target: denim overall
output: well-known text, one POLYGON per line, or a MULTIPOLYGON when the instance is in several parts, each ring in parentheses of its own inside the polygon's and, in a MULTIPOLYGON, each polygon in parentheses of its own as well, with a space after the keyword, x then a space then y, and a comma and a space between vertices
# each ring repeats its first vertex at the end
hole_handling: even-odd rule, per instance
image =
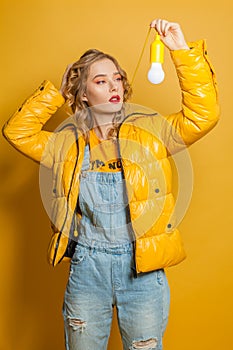
POLYGON ((75 252, 71 261, 70 272, 64 299, 63 312, 65 327, 66 350, 106 350, 112 322, 113 307, 116 306, 119 329, 121 334, 124 350, 135 349, 162 349, 162 337, 166 327, 169 310, 169 289, 165 273, 162 269, 148 273, 141 273, 136 278, 133 272, 134 266, 133 233, 131 228, 123 175, 121 171, 117 172, 97 172, 89 171, 89 147, 86 146, 80 181, 79 204, 83 216, 78 224, 79 234, 75 252))

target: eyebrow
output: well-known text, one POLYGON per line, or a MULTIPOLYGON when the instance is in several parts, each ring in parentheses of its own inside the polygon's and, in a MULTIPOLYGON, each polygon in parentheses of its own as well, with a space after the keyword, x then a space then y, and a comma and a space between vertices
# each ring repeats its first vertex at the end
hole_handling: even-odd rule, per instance
MULTIPOLYGON (((93 80, 99 77, 105 77, 108 75, 106 74, 98 74, 94 76, 93 79, 93 80)), ((119 72, 114 72, 113 75, 117 75, 121 73, 119 72)))

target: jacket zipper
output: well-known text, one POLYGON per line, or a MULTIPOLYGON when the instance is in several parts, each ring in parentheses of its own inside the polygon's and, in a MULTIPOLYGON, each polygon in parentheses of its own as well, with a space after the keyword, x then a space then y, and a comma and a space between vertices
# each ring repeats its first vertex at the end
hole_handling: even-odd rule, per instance
MULTIPOLYGON (((77 155, 73 171, 71 181, 70 186, 67 197, 67 208, 65 218, 56 243, 53 260, 53 266, 55 266, 55 263, 59 245, 62 233, 63 233, 63 229, 65 225, 68 213, 69 205, 69 200, 72 186, 75 172, 78 161, 79 152, 78 135, 76 128, 74 125, 75 124, 68 124, 63 127, 71 126, 74 127, 76 140, 77 151, 77 155)), ((63 259, 64 255, 63 255, 59 261, 58 263, 63 259)), ((60 132, 62 130, 61 128, 60 132)))

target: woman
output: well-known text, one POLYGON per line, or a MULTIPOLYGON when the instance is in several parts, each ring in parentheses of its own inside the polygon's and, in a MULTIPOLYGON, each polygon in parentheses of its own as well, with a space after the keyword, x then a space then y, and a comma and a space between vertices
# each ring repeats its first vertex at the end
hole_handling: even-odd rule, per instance
POLYGON ((174 201, 171 192, 171 171, 167 157, 199 139, 214 127, 218 120, 219 113, 214 70, 208 59, 204 41, 187 44, 179 24, 157 19, 149 25, 160 34, 161 39, 170 51, 179 79, 182 95, 182 111, 161 119, 156 113, 152 114, 132 111, 126 103, 132 92, 125 73, 114 58, 97 50, 89 50, 76 62, 67 68, 59 92, 49 81, 45 81, 4 126, 3 134, 13 146, 26 155, 52 170, 53 192, 52 207, 50 215, 54 232, 49 248, 49 261, 54 266, 62 260, 71 259, 70 274, 65 294, 63 311, 65 324, 66 350, 106 349, 111 326, 113 306, 116 306, 119 325, 124 349, 162 349, 162 337, 167 323, 169 308, 169 288, 163 268, 177 264, 185 258, 182 242, 173 217, 174 201), (41 129, 45 123, 66 100, 72 110, 74 116, 53 133, 41 129))

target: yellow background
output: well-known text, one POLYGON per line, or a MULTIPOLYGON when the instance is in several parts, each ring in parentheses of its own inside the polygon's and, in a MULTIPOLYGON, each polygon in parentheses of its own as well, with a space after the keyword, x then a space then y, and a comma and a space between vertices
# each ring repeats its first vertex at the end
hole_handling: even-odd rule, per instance
MULTIPOLYGON (((153 0, 84 1, 72 0, 9 1, 3 0, 0 7, 1 51, 1 93, 0 116, 2 125, 16 109, 39 85, 43 79, 50 79, 58 88, 65 66, 74 61, 88 48, 97 48, 116 56, 131 78, 151 20, 158 17, 181 23, 187 40, 207 39, 209 55, 216 68, 219 84, 222 119, 213 131, 190 148, 194 171, 194 187, 192 199, 188 212, 180 227, 184 240, 188 257, 182 264, 167 271, 171 289, 171 313, 164 341, 164 350, 198 350, 228 349, 232 348, 233 283, 232 274, 233 268, 232 249, 233 245, 232 202, 232 132, 233 128, 232 107, 232 13, 229 0, 214 2, 203 0, 187 1, 181 0, 160 2, 153 0)), ((54 269, 47 264, 46 252, 50 236, 49 220, 40 199, 38 179, 38 166, 15 150, 1 137, 1 169, 1 190, 0 281, 1 285, 0 298, 0 350, 63 350, 63 324, 61 312, 63 294, 67 278, 68 264, 62 264, 54 269)), ((148 67, 149 47, 148 45, 134 85, 133 102, 154 108, 162 114, 174 112, 180 108, 180 94, 174 69, 166 51, 164 66, 167 79, 161 85, 153 86, 145 79, 148 67)), ((122 349, 115 315, 109 345, 110 350, 122 349)), ((63 116, 58 112, 49 127, 57 125, 63 116)))

